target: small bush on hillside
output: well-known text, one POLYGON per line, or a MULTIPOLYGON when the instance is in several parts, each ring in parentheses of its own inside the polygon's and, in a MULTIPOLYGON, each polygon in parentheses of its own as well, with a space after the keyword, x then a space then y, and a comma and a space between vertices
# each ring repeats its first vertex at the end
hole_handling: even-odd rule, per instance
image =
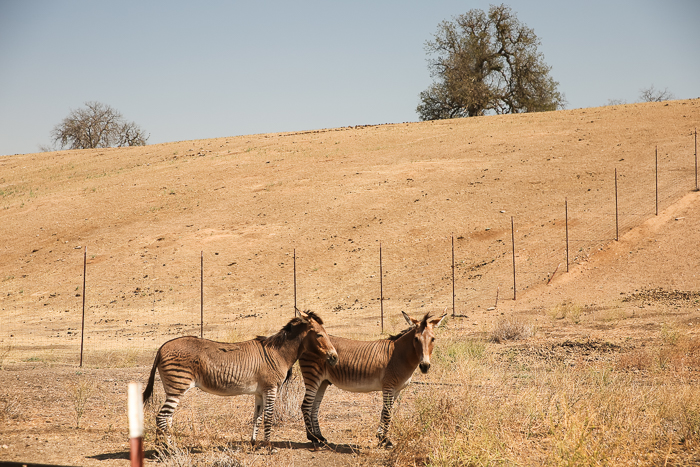
POLYGON ((496 343, 503 343, 508 341, 528 339, 534 335, 535 331, 533 326, 515 317, 510 317, 508 318, 504 318, 498 321, 490 333, 489 340, 496 343))

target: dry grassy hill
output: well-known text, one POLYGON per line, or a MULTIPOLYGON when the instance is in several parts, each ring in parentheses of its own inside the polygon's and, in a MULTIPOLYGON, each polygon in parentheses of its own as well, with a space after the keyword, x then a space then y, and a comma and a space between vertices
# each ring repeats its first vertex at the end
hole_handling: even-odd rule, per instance
POLYGON ((619 173, 620 236, 655 213, 654 154, 658 146, 660 202, 662 210, 693 188, 693 132, 700 119, 700 101, 692 100, 532 114, 234 137, 129 148, 89 150, 10 156, 0 158, 1 234, 4 239, 0 289, 5 326, 0 339, 14 338, 20 347, 30 328, 34 338, 62 346, 79 328, 84 247, 88 254, 87 306, 91 333, 149 332, 153 345, 162 340, 153 324, 194 332, 199 321, 201 251, 204 256, 205 310, 209 336, 231 318, 252 315, 271 317, 269 329, 245 325, 242 334, 273 331, 294 310, 293 253, 297 256, 297 305, 326 315, 331 329, 349 324, 343 332, 379 332, 379 245, 381 241, 386 314, 395 317, 401 309, 417 314, 451 308, 451 237, 455 237, 456 312, 468 315, 493 306, 497 292, 501 299, 512 298, 511 215, 515 222, 519 289, 542 284, 565 259, 564 200, 569 200, 570 263, 580 263, 615 238, 614 171, 619 173), (119 317, 119 327, 104 326, 119 317))
MULTIPOLYGON (((521 317, 537 329, 533 342, 584 338, 616 343, 654 338, 667 322, 691 336, 699 324, 700 200, 695 191, 694 132, 700 121, 700 99, 543 113, 243 136, 138 147, 5 156, 0 159, 0 235, 3 241, 0 269, 0 344, 13 348, 4 365, 32 362, 75 362, 82 302, 83 255, 87 247, 86 360, 100 366, 105 353, 128 349, 147 356, 170 336, 199 332, 200 260, 204 265, 205 337, 235 339, 276 331, 293 313, 295 252, 298 308, 315 310, 325 318, 329 332, 351 337, 380 335, 379 247, 381 243, 385 326, 390 333, 402 328, 399 310, 415 315, 452 309, 451 255, 454 238, 456 319, 443 332, 451 338, 486 335, 502 317, 521 317), (513 300, 511 217, 515 227, 517 300, 513 300), (570 272, 566 273, 566 223, 569 229, 570 272), (615 170, 618 184, 618 227, 615 223, 615 170), (658 147, 658 179, 654 167, 658 147)), ((339 457, 325 462, 355 462, 339 457)))

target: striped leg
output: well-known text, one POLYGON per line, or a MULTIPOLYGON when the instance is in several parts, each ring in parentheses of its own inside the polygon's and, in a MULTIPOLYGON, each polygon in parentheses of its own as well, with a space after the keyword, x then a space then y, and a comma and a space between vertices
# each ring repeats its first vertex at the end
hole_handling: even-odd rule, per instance
POLYGON ((253 431, 251 441, 252 444, 255 444, 257 436, 258 427, 262 418, 262 409, 263 399, 261 395, 255 393, 255 406, 253 420, 253 431))
POLYGON ((274 409, 277 393, 277 388, 278 387, 274 386, 267 391, 266 391, 263 397, 264 411, 264 440, 267 444, 270 441, 272 424, 274 409))
POLYGON ((307 439, 315 443, 328 443, 321 433, 318 418, 318 411, 326 390, 329 385, 328 381, 324 380, 316 387, 313 385, 307 385, 304 400, 302 404, 302 410, 306 427, 307 439))
POLYGON ((178 395, 170 394, 166 396, 166 400, 156 416, 156 423, 157 427, 156 434, 156 442, 158 443, 161 438, 165 436, 165 443, 169 446, 172 442, 171 435, 172 419, 174 411, 178 405, 180 399, 178 395))
POLYGON ((380 424, 377 432, 377 436, 379 440, 379 444, 384 446, 387 448, 393 448, 393 443, 388 438, 389 426, 391 421, 393 402, 394 404, 394 391, 391 389, 384 389, 382 393, 383 395, 383 406, 381 414, 380 424))

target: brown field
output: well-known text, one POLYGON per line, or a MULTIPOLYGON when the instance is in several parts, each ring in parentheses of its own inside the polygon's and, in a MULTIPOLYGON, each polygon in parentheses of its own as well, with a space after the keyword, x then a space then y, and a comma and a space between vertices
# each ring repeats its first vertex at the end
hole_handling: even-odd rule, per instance
MULTIPOLYGON (((375 436, 382 396, 328 390, 319 419, 332 446, 315 450, 306 441, 299 410, 301 386, 297 380, 272 432, 274 452, 252 449, 248 443, 253 397, 221 398, 192 390, 174 415, 179 451, 164 460, 171 465, 700 465, 700 193, 695 192, 694 132, 700 121, 700 99, 554 112, 233 137, 138 147, 5 156, 0 159, 0 234, 3 239, 0 284, 0 461, 106 466, 128 464, 128 436, 125 401, 128 381, 145 382, 156 348, 172 336, 200 333, 200 277, 203 281, 204 337, 233 341, 276 332, 293 314, 295 255, 297 307, 320 313, 330 333, 355 338, 381 338, 379 249, 381 243, 384 334, 403 329, 402 310, 414 316, 453 310, 451 249, 454 241, 455 313, 439 329, 433 367, 427 376, 417 374, 397 405, 392 431, 396 447, 390 452, 376 447, 375 436), (79 367, 82 298, 86 306, 83 368, 79 367), (566 226, 568 222, 570 268, 566 272, 566 226), (83 296, 83 257, 87 251, 86 288, 83 296), (616 230, 615 170, 619 194, 616 230), (513 255, 516 263, 516 287, 513 291, 513 255)), ((160 459, 153 446, 154 408, 146 410, 146 455, 150 464, 160 459)))

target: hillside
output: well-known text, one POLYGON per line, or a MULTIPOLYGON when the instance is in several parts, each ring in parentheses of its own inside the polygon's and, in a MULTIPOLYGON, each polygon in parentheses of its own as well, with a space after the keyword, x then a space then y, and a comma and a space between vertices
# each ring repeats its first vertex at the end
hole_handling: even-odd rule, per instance
POLYGON ((137 147, 6 156, 0 159, 0 234, 5 241, 0 267, 3 325, 0 340, 12 339, 20 349, 25 343, 75 346, 80 322, 83 256, 87 247, 87 335, 121 347, 120 336, 143 336, 139 345, 150 348, 163 341, 163 334, 195 333, 199 326, 201 262, 204 266, 205 332, 220 338, 224 323, 232 323, 241 337, 274 331, 294 310, 293 257, 296 253, 298 308, 319 311, 333 332, 351 334, 379 333, 379 245, 382 249, 384 306, 389 332, 402 325, 398 311, 420 314, 452 308, 451 241, 455 243, 456 313, 469 316, 492 307, 499 294, 499 309, 533 309, 526 297, 541 288, 556 269, 556 281, 542 292, 558 301, 606 303, 641 287, 698 288, 692 270, 698 231, 696 194, 682 199, 683 221, 655 218, 655 147, 659 163, 659 210, 664 211, 694 187, 693 132, 700 121, 700 100, 691 100, 530 114, 232 137, 137 147), (605 255, 616 266, 616 274, 592 275, 590 258, 615 240, 615 169, 619 187, 619 236, 649 220, 622 253, 605 255), (519 297, 513 302, 511 216, 514 220, 519 297), (565 274, 564 199, 568 202, 571 273, 565 274), (650 264, 639 258, 649 249, 649 234, 663 246, 650 264), (604 288, 583 286, 585 279, 604 288))

